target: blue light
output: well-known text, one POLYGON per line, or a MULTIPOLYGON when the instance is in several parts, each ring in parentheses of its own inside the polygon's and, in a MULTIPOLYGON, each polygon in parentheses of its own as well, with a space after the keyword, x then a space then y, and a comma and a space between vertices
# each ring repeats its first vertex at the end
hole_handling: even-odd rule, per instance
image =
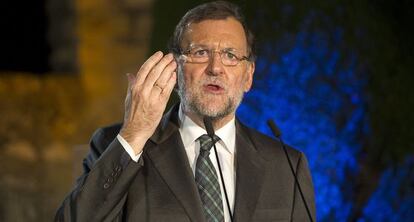
MULTIPOLYGON (((338 21, 331 18, 322 11, 315 8, 306 9, 306 14, 296 26, 297 31, 283 29, 284 25, 291 27, 290 18, 294 17, 296 8, 288 3, 280 10, 274 10, 282 14, 277 21, 261 21, 275 26, 268 26, 280 31, 275 38, 261 43, 259 57, 256 62, 256 68, 254 86, 246 96, 238 111, 239 118, 248 125, 270 136, 271 133, 266 124, 268 119, 274 119, 282 131, 283 139, 289 144, 304 152, 308 158, 315 189, 318 221, 336 222, 349 221, 369 222, 396 221, 414 221, 414 156, 408 157, 405 164, 391 167, 384 171, 379 182, 373 181, 368 189, 360 189, 358 181, 367 179, 361 177, 366 174, 365 168, 360 167, 368 155, 363 147, 370 136, 369 114, 366 109, 369 98, 367 92, 369 64, 366 64, 367 58, 359 57, 358 50, 354 50, 343 36, 350 33, 337 25, 338 21), (362 202, 360 196, 369 197, 366 203, 362 202), (366 190, 373 190, 376 192, 365 194, 366 190)), ((361 36, 365 32, 359 27, 355 27, 355 34, 361 36)), ((263 15, 259 12, 258 16, 263 19, 263 15)), ((336 9, 342 10, 339 4, 336 9)))
MULTIPOLYGON (((247 124, 269 135, 271 134, 266 125, 267 119, 274 119, 282 130, 285 140, 291 145, 305 152, 309 160, 310 167, 312 171, 316 195, 317 213, 318 221, 347 221, 353 207, 350 195, 345 192, 350 184, 346 176, 358 173, 357 154, 361 148, 356 138, 356 129, 366 127, 363 94, 364 80, 360 80, 356 74, 356 56, 350 53, 345 57, 339 49, 328 45, 327 40, 329 34, 320 32, 309 33, 301 32, 296 35, 294 46, 287 52, 274 55, 274 52, 282 52, 279 47, 284 46, 284 41, 276 44, 267 43, 264 57, 258 57, 254 87, 245 97, 244 102, 238 110, 239 117, 247 124)), ((335 41, 342 41, 340 29, 335 32, 335 41)))
POLYGON ((414 215, 414 157, 408 157, 404 164, 394 167, 390 167, 382 174, 379 185, 375 193, 371 197, 363 211, 363 216, 361 221, 396 222, 413 221, 414 215))

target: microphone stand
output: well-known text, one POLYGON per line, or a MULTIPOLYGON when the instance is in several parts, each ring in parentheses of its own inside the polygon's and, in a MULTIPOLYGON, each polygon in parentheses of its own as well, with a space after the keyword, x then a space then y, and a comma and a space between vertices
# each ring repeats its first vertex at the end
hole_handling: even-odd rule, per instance
POLYGON ((313 222, 313 220, 308 206, 304 196, 299 182, 297 176, 295 172, 290 158, 289 157, 287 150, 283 141, 281 137, 281 133, 279 129, 277 127, 273 120, 269 119, 267 122, 268 125, 273 133, 279 140, 282 146, 284 152, 288 161, 288 163, 290 167, 291 172, 293 175, 294 179, 299 191, 302 201, 303 202, 306 209, 306 211, 310 221, 313 222))
POLYGON ((233 217, 229 202, 227 193, 225 185, 221 167, 220 162, 218 158, 217 148, 216 147, 214 139, 215 134, 211 119, 209 117, 205 116, 203 119, 204 124, 208 135, 209 135, 213 142, 213 145, 216 159, 219 170, 220 177, 221 179, 221 183, 223 187, 226 201, 227 206, 230 218, 230 222, 234 222, 233 217))

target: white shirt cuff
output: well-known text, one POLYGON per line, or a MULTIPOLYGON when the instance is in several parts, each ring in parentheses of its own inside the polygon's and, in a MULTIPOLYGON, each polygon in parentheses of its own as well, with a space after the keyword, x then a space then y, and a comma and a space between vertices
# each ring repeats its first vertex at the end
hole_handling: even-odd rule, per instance
POLYGON ((142 151, 138 154, 136 156, 134 151, 128 142, 119 134, 118 133, 117 138, 118 140, 121 144, 125 150, 129 155, 133 161, 138 162, 139 159, 142 153, 142 151))

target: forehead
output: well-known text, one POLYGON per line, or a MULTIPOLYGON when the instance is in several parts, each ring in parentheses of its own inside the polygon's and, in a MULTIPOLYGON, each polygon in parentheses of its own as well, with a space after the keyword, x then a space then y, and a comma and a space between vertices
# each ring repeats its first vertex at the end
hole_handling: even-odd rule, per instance
POLYGON ((188 48, 194 45, 203 45, 216 48, 232 48, 240 50, 247 50, 247 42, 245 34, 243 27, 240 22, 230 16, 229 18, 217 20, 204 20, 200 22, 196 23, 190 23, 185 32, 180 46, 184 49, 188 48))

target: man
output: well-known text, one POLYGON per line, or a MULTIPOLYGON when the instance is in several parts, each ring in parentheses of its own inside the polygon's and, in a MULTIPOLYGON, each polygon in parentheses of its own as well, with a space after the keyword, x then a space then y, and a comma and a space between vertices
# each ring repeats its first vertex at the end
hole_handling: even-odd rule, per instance
MULTIPOLYGON (((239 9, 234 4, 219 1, 203 4, 189 11, 177 25, 170 47, 172 52, 166 55, 157 51, 142 65, 136 75, 128 75, 129 85, 126 101, 124 123, 97 130, 91 139, 91 151, 84 161, 84 175, 80 177, 76 187, 63 203, 56 216, 56 221, 238 221, 309 221, 307 214, 280 143, 245 126, 234 117, 243 95, 251 88, 255 66, 252 48, 253 36, 246 26, 239 9), (163 116, 167 102, 176 83, 176 78, 181 102, 163 116), (217 137, 205 136, 203 117, 211 119, 217 137), (216 141, 216 151, 211 145, 216 141)), ((304 154, 289 147, 288 151, 306 199, 314 219, 315 213, 312 182, 304 154)))

